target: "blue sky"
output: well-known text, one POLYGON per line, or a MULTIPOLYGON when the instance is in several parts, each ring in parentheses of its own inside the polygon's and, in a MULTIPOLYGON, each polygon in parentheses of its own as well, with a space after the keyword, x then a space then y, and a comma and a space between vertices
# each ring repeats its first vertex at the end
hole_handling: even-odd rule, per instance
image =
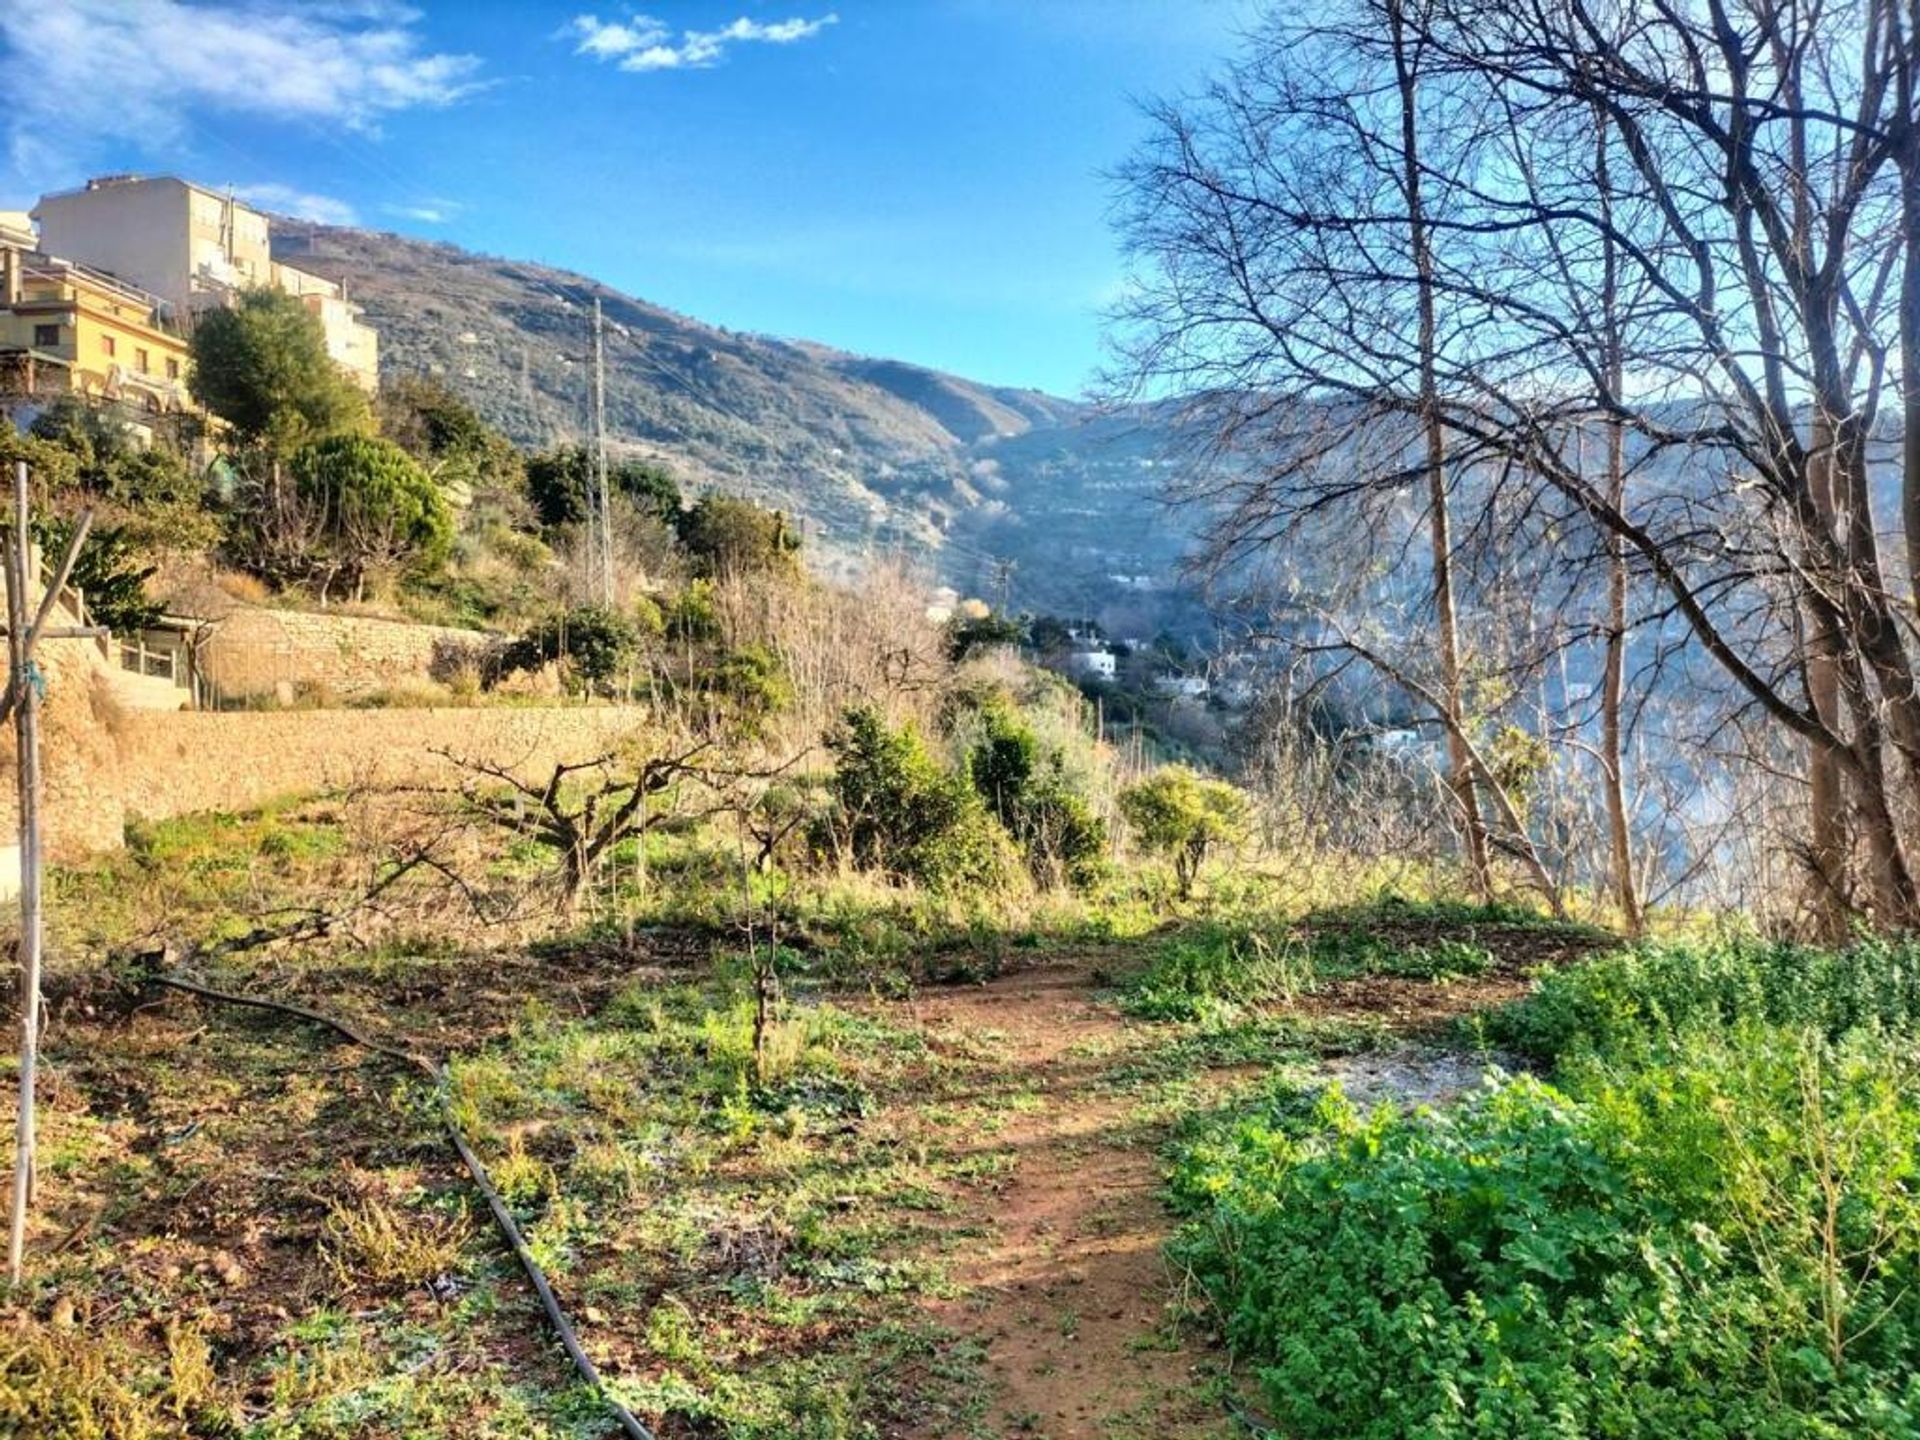
POLYGON ((1123 275, 1106 219, 1112 192, 1101 172, 1121 161, 1142 131, 1133 100, 1193 86, 1229 51, 1251 0, 652 0, 637 6, 506 3, 500 0, 406 6, 382 0, 50 0, 38 6, 0 5, 0 92, 9 96, 0 208, 107 170, 165 171, 240 190, 264 205, 574 268, 706 321, 930 364, 980 379, 1075 393, 1099 360, 1099 314, 1123 275))

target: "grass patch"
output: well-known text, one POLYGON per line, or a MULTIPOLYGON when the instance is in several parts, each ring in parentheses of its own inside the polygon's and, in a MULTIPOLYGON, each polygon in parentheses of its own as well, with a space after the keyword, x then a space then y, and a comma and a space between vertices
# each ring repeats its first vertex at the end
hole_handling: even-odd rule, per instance
POLYGON ((885 1376, 934 1345, 917 1303, 947 1286, 924 1246, 944 1187, 964 1177, 960 1134, 951 1155, 924 1140, 910 1146, 878 1122, 885 1103, 936 1090, 941 1070, 917 1034, 802 996, 774 1024, 765 1065, 753 1062, 751 1002, 725 968, 705 985, 633 986, 590 1021, 563 1023, 532 1013, 494 1053, 456 1064, 450 1078, 460 1115, 489 1140, 482 1148, 543 1261, 597 1313, 624 1312, 638 1341, 595 1332, 629 1356, 622 1392, 638 1411, 699 1433, 834 1440, 871 1434, 899 1397, 885 1376))
POLYGON ((1529 945, 1544 945, 1548 954, 1587 948, 1602 941, 1600 933, 1509 906, 1411 902, 1391 898, 1313 913, 1297 921, 1262 913, 1190 925, 1161 943, 1146 968, 1121 982, 1121 1006, 1129 1015, 1148 1020, 1187 1022, 1227 1020, 1251 1007, 1287 1003, 1329 981, 1375 978, 1440 983, 1480 978, 1502 968, 1527 968, 1525 958, 1503 960, 1497 949, 1524 952, 1529 945))

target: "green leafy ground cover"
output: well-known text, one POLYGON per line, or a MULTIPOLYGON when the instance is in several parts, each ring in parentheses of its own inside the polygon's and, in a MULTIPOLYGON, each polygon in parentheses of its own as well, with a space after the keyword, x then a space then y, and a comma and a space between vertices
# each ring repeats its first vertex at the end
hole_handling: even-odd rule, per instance
POLYGON ((1913 1192, 1920 1123, 1911 1041, 1914 950, 1872 943, 1838 954, 1755 946, 1637 946, 1546 977, 1532 996, 1492 1014, 1480 1033, 1552 1065, 1551 1078, 1505 1077, 1448 1110, 1356 1109, 1337 1092, 1281 1082, 1258 1104, 1198 1135, 1180 1152, 1172 1192, 1189 1219, 1174 1248, 1213 1300, 1226 1339, 1253 1364, 1280 1434, 1351 1437, 1504 1435, 1905 1436, 1920 1431, 1920 1203, 1913 1192))

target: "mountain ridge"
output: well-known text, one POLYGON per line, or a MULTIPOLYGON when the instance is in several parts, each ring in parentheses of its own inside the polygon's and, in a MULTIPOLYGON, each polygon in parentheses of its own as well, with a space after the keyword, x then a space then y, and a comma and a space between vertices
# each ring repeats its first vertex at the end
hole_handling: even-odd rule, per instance
POLYGON ((1139 574, 1168 574, 1185 548, 1185 534, 1139 522, 1140 507, 1157 493, 1167 433, 1147 412, 1113 415, 1079 400, 979 382, 914 363, 711 325, 558 266, 472 252, 447 242, 275 216, 275 255, 340 282, 380 333, 384 374, 435 374, 462 392, 488 420, 524 446, 541 447, 585 436, 591 303, 599 298, 606 323, 606 405, 610 443, 617 452, 660 459, 691 489, 722 488, 799 516, 827 570, 850 570, 876 554, 905 554, 963 592, 982 593, 1011 561, 1016 599, 1034 607, 1096 612, 1118 599, 1140 607, 1139 574))

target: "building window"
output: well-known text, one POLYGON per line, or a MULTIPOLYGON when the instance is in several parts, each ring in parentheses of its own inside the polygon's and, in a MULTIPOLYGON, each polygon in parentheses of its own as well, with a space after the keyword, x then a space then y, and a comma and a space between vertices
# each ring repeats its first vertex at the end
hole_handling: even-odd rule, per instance
POLYGON ((61 343, 60 326, 56 324, 35 324, 33 335, 33 343, 36 348, 58 348, 61 343))
POLYGON ((103 354, 111 358, 117 354, 117 345, 116 338, 112 336, 103 336, 100 341, 103 354))
POLYGON ((143 347, 136 349, 135 354, 136 369, 143 374, 149 373, 151 367, 149 351, 143 347))
POLYGON ((165 369, 166 377, 170 380, 178 380, 180 376, 180 365, 177 358, 169 357, 165 360, 165 369))

